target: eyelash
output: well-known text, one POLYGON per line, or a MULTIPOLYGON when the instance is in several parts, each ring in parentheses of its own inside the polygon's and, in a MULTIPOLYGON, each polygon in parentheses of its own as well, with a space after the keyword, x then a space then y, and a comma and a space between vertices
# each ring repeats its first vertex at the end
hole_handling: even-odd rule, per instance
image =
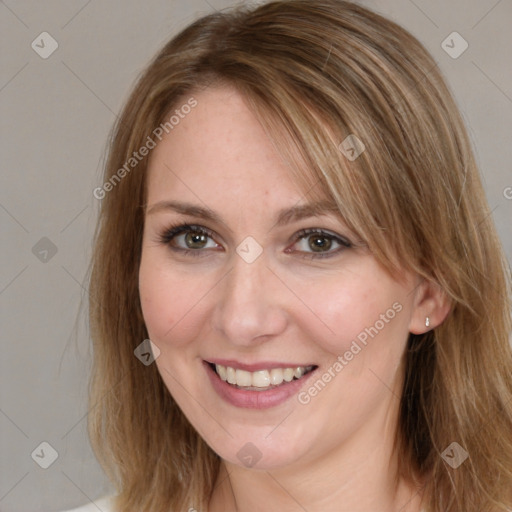
MULTIPOLYGON (((214 241, 215 236, 214 232, 207 228, 199 225, 187 224, 179 224, 167 228, 160 234, 158 242, 169 246, 171 250, 176 251, 186 256, 200 257, 205 256, 205 251, 200 249, 186 249, 179 247, 174 247, 170 244, 176 236, 192 232, 195 234, 207 236, 214 241)), ((298 251, 302 257, 312 259, 332 257, 345 249, 353 247, 353 244, 347 239, 321 229, 311 228, 301 230, 294 235, 293 240, 294 245, 302 239, 312 235, 317 235, 335 242, 341 246, 332 251, 315 253, 316 252, 309 252, 298 251)))
POLYGON ((205 235, 213 240, 215 235, 211 230, 202 226, 186 224, 180 224, 178 225, 171 226, 163 231, 159 238, 159 242, 169 246, 171 250, 179 252, 184 255, 189 256, 200 257, 204 255, 204 251, 196 249, 186 249, 178 247, 174 247, 170 244, 176 236, 189 232, 201 235, 205 235))

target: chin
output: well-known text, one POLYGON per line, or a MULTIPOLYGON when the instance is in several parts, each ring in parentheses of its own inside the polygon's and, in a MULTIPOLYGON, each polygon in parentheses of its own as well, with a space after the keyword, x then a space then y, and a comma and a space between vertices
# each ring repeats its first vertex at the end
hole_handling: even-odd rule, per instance
POLYGON ((284 426, 279 433, 275 431, 269 435, 274 427, 270 427, 245 429, 239 426, 235 428, 228 425, 229 432, 233 432, 233 437, 226 442, 220 444, 217 439, 212 442, 205 438, 210 447, 225 461, 242 468, 261 470, 279 470, 296 464, 306 456, 308 443, 305 433, 296 431, 292 432, 284 426), (243 431, 238 436, 236 430, 243 431))

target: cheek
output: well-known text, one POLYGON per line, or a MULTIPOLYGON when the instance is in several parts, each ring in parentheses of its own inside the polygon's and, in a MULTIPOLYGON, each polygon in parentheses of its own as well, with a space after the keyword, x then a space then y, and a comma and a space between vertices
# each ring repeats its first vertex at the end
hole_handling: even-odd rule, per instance
POLYGON ((150 338, 162 347, 169 344, 176 346, 187 343, 187 339, 182 330, 191 331, 200 326, 199 318, 201 314, 201 299, 205 292, 205 283, 192 276, 171 271, 168 262, 161 263, 155 258, 143 254, 139 272, 139 290, 142 310, 145 323, 150 338), (179 332, 179 336, 175 335, 179 332))
POLYGON ((306 297, 312 313, 303 316, 302 325, 311 332, 311 336, 322 349, 335 357, 349 351, 356 353, 366 351, 365 358, 373 352, 388 353, 392 350, 394 359, 400 354, 408 334, 408 315, 407 290, 373 265, 364 265, 358 271, 345 272, 337 278, 311 285, 303 289, 302 296, 306 297), (372 345, 371 350, 365 350, 372 345))

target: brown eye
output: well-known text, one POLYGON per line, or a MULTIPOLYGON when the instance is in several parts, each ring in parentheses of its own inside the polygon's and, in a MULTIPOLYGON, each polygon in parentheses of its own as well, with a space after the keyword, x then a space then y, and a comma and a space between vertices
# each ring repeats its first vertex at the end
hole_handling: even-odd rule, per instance
POLYGON ((179 225, 168 229, 160 235, 160 242, 169 246, 172 250, 186 253, 199 255, 203 253, 207 254, 208 251, 201 251, 204 249, 218 249, 222 247, 214 241, 214 233, 207 229, 201 226, 187 225, 179 225))
POLYGON ((186 246, 191 249, 201 249, 205 247, 208 242, 208 235, 201 233, 193 232, 189 232, 185 234, 184 239, 186 246))
POLYGON ((333 256, 346 249, 352 247, 351 242, 343 237, 325 231, 320 229, 306 229, 299 232, 295 237, 296 241, 291 248, 285 252, 295 252, 300 253, 306 257, 317 258, 333 256))
POLYGON ((328 251, 332 246, 332 241, 329 237, 323 236, 313 235, 308 237, 308 244, 312 251, 317 252, 321 252, 328 251))

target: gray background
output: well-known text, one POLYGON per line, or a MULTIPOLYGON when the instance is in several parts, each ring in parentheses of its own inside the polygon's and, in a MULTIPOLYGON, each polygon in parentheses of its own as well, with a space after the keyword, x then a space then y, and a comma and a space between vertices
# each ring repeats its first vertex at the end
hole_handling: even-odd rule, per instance
MULTIPOLYGON (((199 15, 234 4, 231 0, 152 0, 144 2, 112 0, 22 1, 0 1, 1 58, 2 70, 0 81, 2 176, 0 211, 3 255, 0 271, 0 290, 2 334, 0 392, 0 511, 55 511, 90 502, 111 490, 93 455, 86 436, 87 386, 91 357, 85 315, 76 316, 86 291, 85 278, 98 202, 91 193, 101 182, 100 172, 107 136, 136 76, 159 48, 173 34, 199 15), (30 45, 45 30, 58 42, 58 48, 47 60, 40 57, 30 45), (38 448, 41 442, 48 442, 59 455, 46 470, 37 464, 51 461, 49 448, 38 448)), ((512 0, 368 0, 360 2, 402 24, 426 45, 445 74, 466 120, 484 178, 487 195, 508 257, 512 262, 512 239, 509 220, 512 216, 512 72, 510 67, 512 0), (470 44, 459 58, 449 56, 440 44, 455 30, 470 44)))

